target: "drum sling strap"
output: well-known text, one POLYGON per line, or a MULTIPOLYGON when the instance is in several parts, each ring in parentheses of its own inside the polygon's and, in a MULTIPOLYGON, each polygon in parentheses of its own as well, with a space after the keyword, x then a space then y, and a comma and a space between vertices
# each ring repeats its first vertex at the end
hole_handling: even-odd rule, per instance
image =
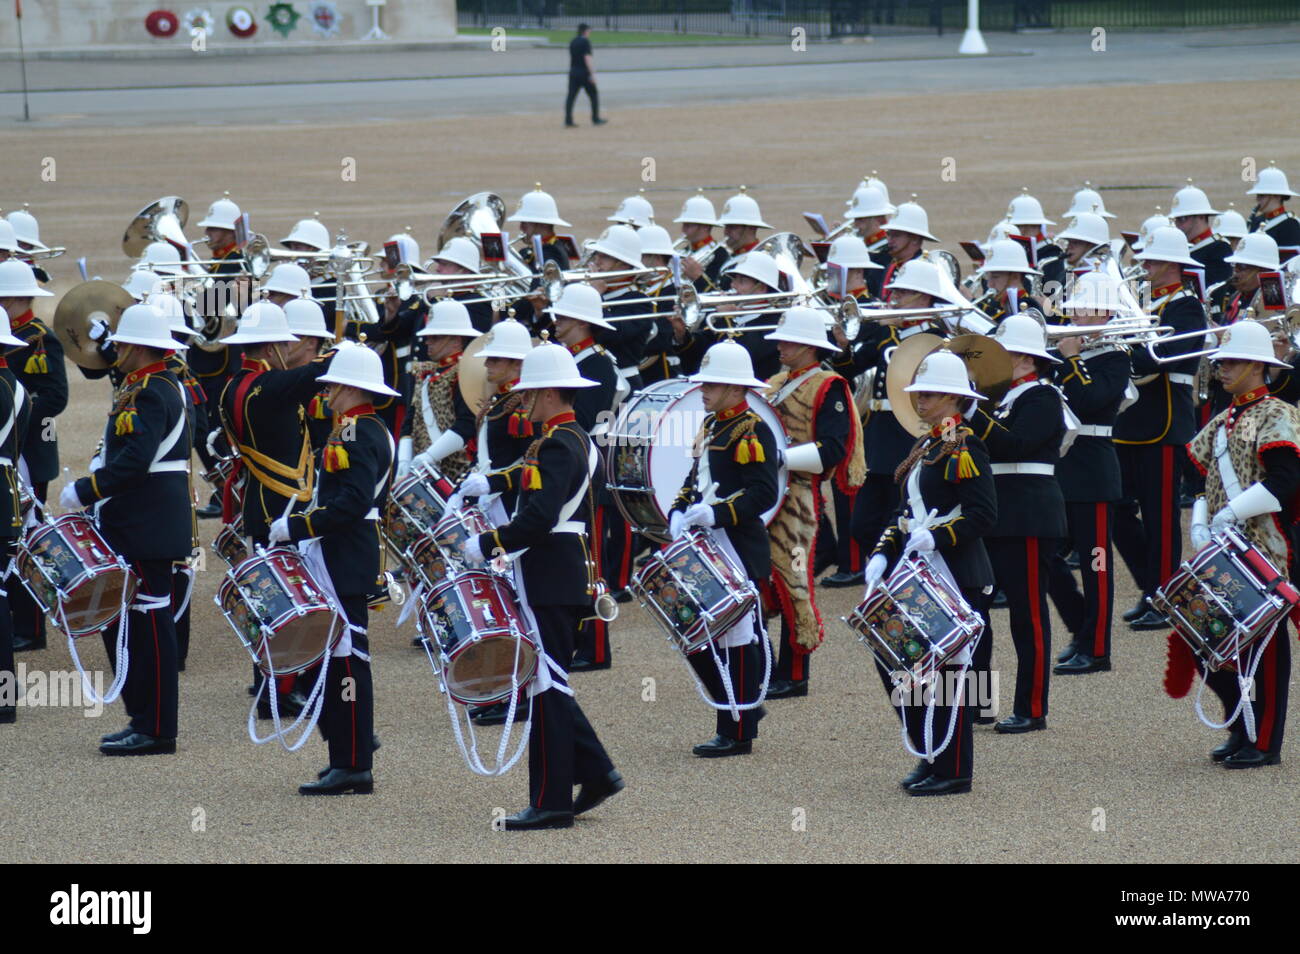
MULTIPOLYGON (((305 431, 297 465, 290 467, 257 450, 242 440, 245 431, 244 406, 253 384, 263 371, 245 375, 236 388, 233 412, 233 432, 229 435, 231 444, 238 449, 241 463, 258 482, 280 496, 301 501, 310 500, 313 491, 314 473, 309 436, 305 431), (292 486, 279 478, 294 481, 292 486)), ((230 483, 234 481, 236 474, 231 474, 230 483)))
MULTIPOLYGON (((20 408, 26 397, 26 391, 21 381, 15 380, 15 388, 13 394, 13 405, 11 413, 8 419, 0 430, 0 450, 3 448, 13 430, 17 420, 20 408)), ((14 460, 8 456, 0 456, 0 466, 14 467, 14 460)))

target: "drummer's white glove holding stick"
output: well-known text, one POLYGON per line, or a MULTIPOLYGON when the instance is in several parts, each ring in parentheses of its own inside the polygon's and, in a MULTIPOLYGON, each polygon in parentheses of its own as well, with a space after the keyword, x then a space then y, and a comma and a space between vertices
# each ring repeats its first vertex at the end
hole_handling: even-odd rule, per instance
POLYGON ((682 536, 686 530, 685 517, 684 512, 679 511, 675 511, 670 515, 669 522, 669 532, 671 540, 676 540, 682 536))
POLYGON ((716 523, 712 506, 702 502, 691 505, 683 514, 683 524, 686 528, 698 526, 711 529, 716 523))
POLYGON ((466 557, 467 561, 475 565, 481 565, 484 561, 484 557, 478 535, 473 535, 468 537, 462 547, 462 551, 466 557))
POLYGON ((931 531, 925 528, 918 528, 910 533, 906 546, 908 551, 922 553, 929 553, 934 551, 936 546, 934 537, 931 531))
POLYGON ((1242 524, 1249 519, 1267 514, 1280 512, 1281 506, 1275 496, 1260 482, 1256 482, 1229 501, 1225 507, 1215 514, 1211 524, 1211 531, 1218 531, 1234 524, 1242 524))
POLYGON ((291 538, 291 534, 288 521, 288 515, 276 519, 271 525, 269 530, 268 539, 271 544, 289 542, 291 538))
POLYGON ((865 567, 864 576, 866 587, 863 597, 864 601, 869 598, 884 576, 888 561, 884 554, 877 553, 872 556, 865 567))
POLYGON ((61 506, 66 510, 79 510, 84 507, 76 491, 75 485, 75 481, 70 480, 63 487, 60 493, 59 502, 61 506))
POLYGON ((1208 505, 1203 495, 1196 498, 1192 509, 1190 528, 1190 538, 1194 548, 1198 551, 1211 542, 1211 533, 1208 514, 1208 505))
POLYGON ((480 473, 472 473, 463 480, 457 491, 457 497, 477 497, 487 495, 490 491, 490 485, 487 477, 480 473))

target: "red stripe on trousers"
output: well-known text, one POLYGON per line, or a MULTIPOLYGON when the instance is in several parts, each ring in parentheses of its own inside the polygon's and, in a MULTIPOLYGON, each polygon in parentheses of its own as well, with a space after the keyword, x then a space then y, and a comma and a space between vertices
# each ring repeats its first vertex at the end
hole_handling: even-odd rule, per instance
POLYGON ((1109 573, 1109 557, 1106 544, 1108 534, 1107 519, 1108 503, 1099 501, 1096 505, 1096 531, 1095 546, 1100 549, 1103 556, 1100 570, 1096 572, 1097 602, 1096 626, 1094 636, 1094 656, 1104 655, 1106 634, 1109 627, 1110 618, 1108 593, 1109 573))
POLYGON ((1045 652, 1043 642, 1043 623, 1040 611, 1040 601, 1043 595, 1039 585, 1038 538, 1029 536, 1026 541, 1027 583, 1031 622, 1034 637, 1033 684, 1031 703, 1031 715, 1036 718, 1042 716, 1043 704, 1043 669, 1042 662, 1045 652))
POLYGON ((1256 678, 1255 687, 1256 699, 1263 703, 1263 711, 1258 720, 1257 747, 1260 751, 1269 752, 1272 748, 1272 734, 1274 729, 1277 700, 1276 684, 1277 678, 1277 638, 1286 638, 1285 623, 1279 623, 1273 637, 1265 651, 1261 666, 1264 672, 1262 681, 1256 678))
POLYGON ((625 588, 627 584, 629 575, 632 544, 632 532, 629 524, 624 519, 623 524, 623 544, 618 577, 616 583, 619 588, 625 588))
POLYGON ((1173 574, 1172 559, 1172 537, 1173 533, 1172 522, 1178 515, 1174 509, 1173 490, 1173 446, 1167 446, 1162 449, 1161 474, 1161 512, 1159 516, 1158 525, 1161 534, 1160 547, 1160 585, 1173 574))

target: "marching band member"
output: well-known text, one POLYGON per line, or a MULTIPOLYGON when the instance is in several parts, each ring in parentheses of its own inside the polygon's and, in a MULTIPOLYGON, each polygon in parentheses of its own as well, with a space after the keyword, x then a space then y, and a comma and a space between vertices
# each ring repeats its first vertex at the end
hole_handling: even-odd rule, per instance
POLYGON ((563 242, 555 231, 555 226, 570 227, 570 223, 560 218, 555 201, 551 195, 541 190, 540 183, 537 183, 534 191, 524 194, 521 198, 516 212, 507 218, 507 222, 518 222, 521 234, 529 240, 519 254, 524 262, 539 275, 545 262, 553 262, 562 272, 570 269, 570 261, 563 242), (541 240, 543 262, 536 262, 533 246, 534 240, 541 240))
MULTIPOLYGON (((106 755, 170 754, 176 752, 178 699, 177 643, 172 608, 172 566, 192 553, 194 526, 188 474, 192 443, 184 389, 167 367, 167 353, 185 348, 172 338, 168 319, 157 309, 147 303, 126 308, 112 337, 124 379, 115 393, 103 439, 102 464, 88 476, 66 483, 59 502, 66 509, 94 506, 97 527, 113 550, 128 560, 140 583, 126 620, 129 661, 122 696, 130 722, 127 728, 104 737, 99 750, 106 755)), ((110 648, 113 641, 106 630, 103 642, 110 648)))
POLYGON ((669 316, 673 309, 669 302, 676 299, 677 290, 670 267, 673 258, 676 254, 668 231, 659 225, 650 225, 636 232, 641 243, 641 259, 646 268, 666 268, 660 276, 652 276, 642 285, 647 297, 656 297, 662 300, 651 304, 650 309, 660 315, 653 319, 653 327, 643 349, 644 356, 638 364, 638 375, 643 386, 676 376, 679 360, 674 353, 673 344, 674 331, 669 316))
MULTIPOLYGON (((735 332, 740 332, 738 340, 751 356, 757 377, 770 377, 780 370, 780 360, 776 347, 767 339, 764 331, 745 331, 746 324, 767 325, 779 314, 778 310, 764 311, 765 301, 759 300, 735 303, 735 307, 725 304, 716 309, 712 322, 722 330, 715 332, 704 326, 691 330, 687 329, 681 315, 674 312, 670 319, 674 332, 674 344, 682 373, 695 373, 710 345, 735 332), (737 309, 745 314, 731 315, 737 309)), ((774 258, 764 252, 751 251, 733 261, 724 276, 729 284, 729 291, 735 295, 774 294, 780 289, 780 271, 774 258)))
POLYGON ((1235 251, 1241 239, 1249 232, 1246 220, 1239 212, 1235 210, 1234 203, 1229 202, 1227 209, 1218 216, 1214 222, 1214 232, 1228 244, 1231 251, 1235 251))
MULTIPOLYGON (((1275 358, 1269 330, 1257 322, 1244 321, 1226 331, 1212 356, 1221 385, 1232 396, 1231 407, 1219 414, 1188 445, 1189 456, 1205 477, 1206 491, 1194 506, 1191 530, 1192 545, 1199 550, 1209 542, 1212 531, 1233 525, 1283 573, 1294 576, 1290 515, 1294 513, 1300 482, 1300 413, 1293 405, 1268 395, 1266 369, 1286 365, 1275 358)), ((1286 717, 1291 664, 1290 641, 1284 617, 1263 650, 1247 704, 1252 707, 1255 739, 1249 737, 1244 713, 1239 712, 1243 692, 1240 677, 1248 675, 1224 669, 1201 673, 1207 684, 1222 700, 1226 719, 1231 719, 1228 739, 1210 753, 1212 759, 1233 770, 1279 763, 1286 717)), ((1172 696, 1184 695, 1191 684, 1194 658, 1190 648, 1175 634, 1169 636, 1170 670, 1166 681, 1172 696)))
MULTIPOLYGON (((1198 359, 1167 360, 1204 349, 1200 339, 1193 338, 1158 347, 1165 364, 1155 360, 1147 349, 1136 349, 1130 357, 1139 399, 1118 416, 1113 432, 1124 483, 1124 497, 1116 507, 1114 543, 1142 592, 1141 601, 1123 617, 1136 630, 1165 628, 1167 621, 1148 602, 1156 587, 1170 577, 1181 561, 1182 543, 1178 490, 1177 456, 1195 432, 1192 390, 1198 359)), ((1174 227, 1157 228, 1136 258, 1146 264, 1152 315, 1176 333, 1205 329, 1205 311, 1198 298, 1183 285, 1182 268, 1195 262, 1188 253, 1186 237, 1174 227)))
POLYGON ((882 278, 881 297, 887 297, 893 280, 905 264, 923 256, 923 241, 940 241, 929 232, 928 215, 925 208, 913 201, 904 203, 898 207, 897 213, 884 228, 888 238, 888 249, 890 261, 882 278))
MULTIPOLYGON (((520 603, 534 619, 544 656, 533 684, 529 747, 529 806, 504 820, 507 830, 572 827, 574 816, 588 811, 624 788, 624 783, 566 682, 580 620, 591 614, 595 586, 586 546, 592 521, 590 484, 596 463, 596 451, 574 414, 573 392, 598 386, 580 375, 577 363, 565 348, 543 343, 524 358, 521 376, 513 390, 532 392, 531 420, 539 434, 529 448, 515 511, 508 523, 466 542, 466 557, 475 562, 521 551, 515 576, 520 603), (582 786, 576 799, 572 796, 575 783, 582 786)), ((502 476, 474 474, 462 486, 462 493, 472 497, 506 489, 502 476)))
POLYGON ((0 219, 0 262, 8 261, 12 258, 17 258, 19 247, 12 227, 6 219, 0 219))
POLYGON ((41 241, 39 233, 39 223, 25 202, 23 208, 10 212, 6 219, 14 234, 18 248, 16 257, 30 266, 38 282, 44 285, 50 283, 51 277, 44 268, 35 264, 34 253, 49 251, 48 247, 41 241))
MULTIPOLYGON (((548 310, 554 323, 556 340, 572 355, 581 377, 594 383, 573 395, 572 403, 577 425, 588 434, 603 434, 609 427, 608 421, 619 395, 619 373, 612 357, 593 337, 593 329, 614 329, 604 317, 600 294, 591 284, 577 283, 565 286, 559 300, 548 310)), ((593 560, 605 579, 626 578, 631 555, 628 528, 607 490, 602 486, 597 494, 592 536, 593 560)), ((610 668, 609 624, 599 619, 584 620, 577 635, 571 670, 580 671, 610 668)))
POLYGON ((1288 199, 1300 195, 1291 190, 1286 176, 1282 170, 1271 165, 1259 172, 1256 183, 1246 194, 1258 197, 1248 223, 1249 231, 1266 233, 1275 241, 1279 248, 1294 252, 1300 249, 1300 222, 1284 205, 1288 199))
MULTIPOLYGON (((67 408, 69 395, 63 347, 58 338, 33 312, 33 299, 53 296, 40 287, 31 266, 13 259, 0 264, 0 306, 9 315, 12 334, 23 341, 23 347, 14 349, 8 356, 9 368, 28 394, 31 404, 31 425, 26 431, 19 467, 31 485, 36 498, 43 504, 47 497, 48 483, 59 474, 58 444, 54 426, 55 418, 67 408)), ((46 645, 46 625, 43 612, 23 587, 15 587, 11 594, 10 606, 14 629, 13 644, 15 651, 43 649, 46 645)))
MULTIPOLYGON (((0 578, 0 685, 15 686, 17 681, 14 662, 13 624, 9 607, 8 591, 22 587, 12 569, 13 556, 24 525, 17 466, 30 418, 31 401, 9 368, 4 357, 0 357, 0 472, 4 482, 0 489, 0 538, 5 569, 0 578)), ((8 315, 0 307, 0 346, 10 349, 21 347, 24 343, 10 333, 8 315)), ((0 699, 0 724, 16 723, 17 708, 15 696, 11 705, 7 699, 0 699)))
MULTIPOLYGON (((831 368, 850 381, 861 373, 871 373, 870 393, 863 428, 866 475, 855 496, 851 524, 851 535, 858 546, 869 553, 897 509, 897 492, 893 475, 914 444, 914 439, 898 421, 890 405, 886 384, 888 366, 898 346, 910 337, 936 329, 937 323, 925 318, 911 319, 897 318, 862 322, 858 340, 831 360, 831 368)), ((904 265, 890 286, 890 305, 899 308, 932 307, 942 293, 936 266, 928 261, 914 260, 904 265)), ((837 579, 838 574, 821 581, 829 587, 849 585, 856 580, 837 579)), ((833 331, 837 343, 843 344, 843 332, 837 327, 833 331)))
POLYGON ((1190 256, 1198 263, 1196 267, 1203 271, 1205 288, 1227 281, 1232 272, 1231 265, 1224 260, 1233 252, 1228 243, 1214 234, 1210 222, 1210 217, 1222 214, 1212 208, 1205 193, 1192 185, 1190 178, 1187 185, 1175 194, 1170 211, 1170 220, 1188 239, 1190 256))
MULTIPOLYGON (((620 379, 625 383, 619 389, 628 393, 641 389, 638 367, 655 326, 653 318, 639 318, 604 324, 594 338, 615 362, 620 379)), ((617 272, 643 268, 640 236, 629 225, 615 225, 608 227, 601 236, 590 244, 591 259, 590 268, 596 272, 617 272)), ((589 283, 601 296, 603 312, 607 318, 644 313, 647 309, 641 304, 621 304, 618 299, 637 297, 635 275, 619 278, 592 278, 589 283)))
MULTIPOLYGON (((472 240, 464 236, 450 238, 431 260, 432 272, 438 275, 461 276, 474 276, 483 274, 480 247, 472 240)), ((479 333, 484 333, 493 325, 494 317, 491 301, 477 300, 464 305, 469 311, 471 323, 479 333)), ((477 299, 482 297, 472 288, 460 288, 449 293, 452 299, 477 299)))
POLYGON ((458 482, 470 469, 470 460, 464 449, 475 433, 474 416, 461 393, 459 374, 459 364, 465 345, 480 334, 470 321, 468 310, 459 301, 438 301, 433 307, 429 324, 416 333, 423 339, 428 360, 414 363, 412 369, 414 384, 410 414, 406 416, 409 433, 402 436, 399 444, 397 474, 400 478, 414 466, 433 463, 449 481, 458 482))
POLYGON ((335 350, 325 373, 318 380, 329 385, 329 405, 334 413, 335 427, 323 456, 310 507, 301 512, 277 517, 267 533, 271 544, 319 539, 319 556, 330 586, 344 614, 347 631, 330 655, 342 658, 328 668, 319 726, 328 743, 330 764, 317 780, 298 787, 301 795, 371 794, 373 787, 372 765, 374 747, 373 687, 368 636, 368 600, 382 584, 378 519, 395 459, 393 438, 371 403, 375 396, 395 396, 396 392, 385 384, 382 363, 374 350, 349 342, 335 350))
POLYGON ((643 188, 638 194, 624 198, 619 204, 614 213, 606 218, 606 221, 638 230, 654 223, 655 215, 652 205, 645 197, 643 188))
MULTIPOLYGON (((763 221, 758 203, 746 192, 746 187, 742 185, 739 193, 731 197, 724 203, 721 214, 716 223, 723 227, 723 242, 729 254, 733 259, 751 251, 758 243, 757 232, 759 228, 770 229, 772 227, 763 221)), ((729 287, 726 283, 728 272, 722 274, 723 286, 724 290, 729 287)))
POLYGON ((1037 299, 1029 295, 1028 276, 1043 276, 1042 272, 1030 266, 1022 245, 1011 238, 991 242, 986 259, 977 272, 985 281, 989 292, 978 303, 980 308, 993 322, 999 322, 1009 315, 1018 314, 1026 307, 1042 311, 1042 305, 1037 299))
POLYGON ((872 298, 883 298, 884 273, 891 261, 888 245, 888 233, 885 228, 889 218, 896 210, 888 201, 887 195, 875 186, 863 183, 855 192, 846 214, 853 222, 854 232, 862 241, 875 266, 864 273, 867 288, 872 298))
POLYGON ((785 461, 790 472, 786 497, 769 529, 773 572, 767 592, 770 615, 780 614, 782 621, 780 652, 767 698, 803 697, 808 694, 809 656, 821 643, 824 632, 814 595, 815 539, 820 517, 822 480, 830 475, 846 494, 857 490, 866 475, 862 431, 849 383, 838 374, 821 368, 822 352, 835 352, 840 349, 826 338, 824 312, 800 306, 786 310, 777 328, 765 337, 776 342, 783 370, 769 380, 765 395, 780 417, 790 442, 785 461))
POLYGON ((1057 469, 1057 479, 1065 502, 1068 536, 1064 550, 1076 553, 1082 582, 1082 594, 1060 549, 1050 560, 1047 589, 1072 637, 1052 672, 1065 675, 1109 671, 1114 593, 1112 546, 1114 505, 1123 492, 1119 463, 1111 435, 1130 380, 1129 357, 1122 346, 1097 341, 1083 329, 1100 327, 1121 310, 1118 284, 1103 272, 1084 274, 1075 285, 1073 297, 1064 301, 1061 309, 1071 316, 1071 323, 1080 326, 1081 336, 1061 338, 1056 347, 1065 362, 1053 368, 1053 379, 1080 420, 1079 433, 1057 469))
MULTIPOLYGON (((767 387, 763 381, 754 377, 749 357, 741 345, 724 341, 710 348, 692 382, 699 382, 707 414, 692 450, 696 461, 670 512, 670 534, 675 539, 692 527, 709 528, 716 543, 740 566, 757 589, 771 574, 770 548, 762 516, 777 503, 779 451, 771 428, 748 406, 747 389, 767 387), (714 492, 705 500, 702 493, 712 486, 714 492)), ((767 636, 755 622, 762 614, 753 614, 714 640, 727 662, 721 672, 712 652, 695 652, 686 659, 718 705, 715 738, 692 748, 695 755, 710 758, 749 754, 765 711, 759 706, 740 710, 737 719, 727 706, 729 697, 744 706, 758 700, 765 667, 759 641, 767 636), (731 681, 730 696, 721 680, 731 681)))
MULTIPOLYGON (((1055 282, 1063 288, 1065 279, 1065 269, 1061 250, 1045 231, 1044 226, 1057 224, 1046 218, 1040 202, 1026 191, 1012 199, 1008 206, 1007 219, 1020 235, 1027 237, 1032 240, 1035 266, 1046 282, 1055 282)), ((1026 267, 1030 263, 1026 256, 1026 267)), ((1017 313, 1017 308, 1010 313, 1017 313)))
POLYGON ((1084 212, 1074 218, 1067 229, 1058 234, 1057 239, 1066 241, 1063 267, 1065 274, 1065 295, 1072 294, 1073 284, 1081 274, 1094 270, 1098 267, 1098 256, 1108 252, 1110 239, 1109 228, 1104 217, 1100 213, 1084 212))
MULTIPOLYGON (((867 597, 907 551, 925 552, 949 574, 971 608, 986 620, 980 644, 992 641, 988 624, 988 594, 995 579, 982 537, 992 530, 998 515, 998 500, 988 454, 980 440, 961 420, 967 405, 984 398, 971 386, 965 364, 959 356, 940 350, 925 356, 906 391, 915 395, 914 406, 930 430, 918 441, 895 472, 903 504, 880 537, 866 568, 867 597)), ((973 765, 972 700, 965 699, 966 680, 956 680, 957 698, 947 698, 946 691, 953 681, 942 678, 936 688, 932 725, 947 726, 957 705, 955 736, 932 763, 923 759, 900 783, 911 796, 959 794, 970 791, 973 765)), ((926 709, 904 694, 900 714, 914 747, 924 751, 926 709)), ((958 672, 973 659, 970 647, 944 667, 944 672, 958 672)), ((893 699, 892 681, 879 663, 877 667, 893 699)))
POLYGON ((684 280, 692 282, 697 292, 716 291, 721 287, 721 271, 730 258, 727 248, 713 237, 713 228, 719 224, 713 204, 703 193, 702 189, 684 202, 680 214, 673 221, 681 226, 681 238, 686 246, 682 249, 681 273, 684 280))
MULTIPOLYGON (((1055 475, 1063 437, 1067 429, 1063 399, 1045 376, 1047 366, 1058 361, 1047 353, 1042 326, 1026 315, 1010 315, 1001 323, 995 338, 1012 357, 1012 385, 992 415, 977 406, 969 412, 972 429, 988 449, 998 502, 997 523, 984 537, 998 587, 1006 596, 1010 614, 1009 625, 1018 659, 1013 714, 994 725, 997 732, 1017 734, 1046 728, 1051 641, 1047 593, 1049 562, 1058 540, 1067 534, 1064 499, 1055 475)), ((992 646, 989 632, 976 659, 975 672, 983 675, 992 646)))
POLYGON ((1107 211, 1103 200, 1098 191, 1092 188, 1090 181, 1085 181, 1084 187, 1075 192, 1069 209, 1061 216, 1066 219, 1075 219, 1082 214, 1094 214, 1105 220, 1116 219, 1115 215, 1107 211))
MULTIPOLYGON (((315 299, 304 297, 291 300, 282 305, 289 333, 299 340, 296 344, 287 345, 283 351, 286 369, 295 369, 311 363, 334 343, 334 334, 326 325, 323 308, 315 299)), ((313 455, 318 458, 328 439, 332 426, 326 390, 319 390, 307 402, 303 409, 313 455)))

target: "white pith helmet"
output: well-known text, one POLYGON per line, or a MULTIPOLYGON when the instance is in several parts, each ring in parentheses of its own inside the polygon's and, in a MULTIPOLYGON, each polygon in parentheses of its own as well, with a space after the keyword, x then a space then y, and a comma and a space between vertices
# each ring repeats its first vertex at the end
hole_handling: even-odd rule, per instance
POLYGON ((1200 265, 1190 254, 1190 248, 1186 237, 1182 231, 1172 226, 1163 226, 1155 230, 1141 252, 1134 256, 1137 261, 1170 262, 1193 266, 1200 265))
POLYGON ((840 347, 828 339, 826 328, 826 319, 824 311, 804 306, 795 306, 784 311, 776 329, 764 336, 766 340, 783 341, 807 345, 831 351, 839 351, 840 347))
POLYGON ((501 358, 521 360, 533 349, 533 343, 528 330, 522 323, 512 319, 506 319, 496 324, 489 330, 484 346, 478 353, 479 358, 501 358))
POLYGON ((1055 225, 1055 221, 1046 219, 1041 203, 1026 191, 1012 199, 1008 207, 1007 218, 1013 225, 1055 225))
POLYGON ((239 206, 228 198, 228 192, 226 197, 219 199, 211 204, 204 219, 197 223, 198 228, 217 228, 234 230, 236 221, 241 217, 241 211, 239 206))
POLYGON ((937 350, 927 355, 919 364, 911 384, 904 388, 904 392, 947 393, 984 401, 984 396, 975 390, 970 381, 966 364, 960 356, 945 350, 937 350))
POLYGON ((326 326, 323 309, 319 303, 309 297, 299 297, 288 302, 282 307, 290 333, 298 337, 315 337, 332 340, 335 336, 326 326))
POLYGON ((1185 216, 1200 215, 1212 216, 1222 214, 1217 210, 1212 208, 1205 192, 1191 184, 1192 180, 1188 178, 1188 184, 1175 193, 1169 215, 1171 219, 1185 216))
POLYGON ((289 330, 284 310, 279 306, 267 301, 258 301, 251 304, 243 313, 239 319, 235 334, 219 340, 224 344, 246 344, 291 343, 298 340, 289 330))
MULTIPOLYGON (((1242 237, 1234 253, 1224 259, 1228 264, 1240 264, 1259 268, 1273 272, 1280 268, 1278 244, 1269 234, 1261 232, 1252 232, 1242 237)), ((0 264, 2 270, 5 264, 0 264)))
POLYGON ((1104 219, 1112 219, 1116 216, 1106 211, 1103 199, 1097 191, 1091 187, 1090 182, 1085 182, 1084 187, 1075 193, 1070 207, 1063 217, 1069 219, 1086 213, 1095 214, 1104 219))
POLYGON ((327 228, 320 222, 312 217, 297 221, 289 234, 280 241, 282 245, 291 241, 305 244, 318 251, 329 251, 333 245, 327 228))
POLYGON ((746 387, 765 387, 767 383, 755 377, 749 352, 737 342, 725 340, 710 347, 704 355, 698 372, 687 379, 694 383, 715 383, 735 385, 746 387))
POLYGON ((928 215, 923 207, 914 200, 900 205, 896 214, 884 227, 885 232, 902 232, 916 235, 932 241, 939 241, 929 230, 928 215))
POLYGON ((1077 215, 1066 229, 1057 235, 1057 239, 1074 240, 1081 241, 1092 246, 1104 245, 1110 242, 1109 228, 1104 218, 1095 213, 1087 212, 1077 215))
POLYGON ((514 214, 506 219, 510 222, 524 222, 569 227, 570 223, 559 217, 556 202, 550 194, 541 190, 539 183, 534 190, 523 195, 514 214))
POLYGON ((1255 361, 1278 367, 1289 367, 1288 363, 1277 359, 1274 351, 1272 335, 1264 325, 1254 320, 1241 320, 1230 325, 1220 338, 1218 348, 1209 355, 1210 361, 1230 360, 1255 361))
POLYGON ((544 343, 532 349, 524 359, 519 380, 511 391, 534 390, 548 388, 585 388, 598 386, 598 382, 581 377, 574 357, 565 347, 550 343, 544 343))
POLYGON ((603 307, 600 293, 587 283, 579 282, 564 286, 559 299, 548 310, 553 317, 567 317, 576 319, 601 328, 613 330, 614 326, 603 317, 603 307))
POLYGON ((1013 272, 1022 274, 1041 275, 1041 271, 1030 267, 1025 250, 1021 243, 1011 239, 1001 239, 991 243, 987 253, 987 257, 976 273, 983 275, 996 272, 1013 272))
POLYGON ((994 337, 1006 351, 1041 358, 1057 364, 1061 361, 1047 352, 1044 327, 1028 315, 1014 314, 1006 317, 997 328, 994 337))
POLYGON ((114 344, 131 344, 166 350, 184 350, 186 346, 172 338, 169 318, 162 311, 150 304, 131 305, 123 311, 116 330, 109 337, 114 344))
POLYGON ((711 226, 717 226, 718 224, 716 212, 712 202, 701 192, 687 198, 683 204, 680 214, 672 221, 682 224, 701 224, 711 226))
POLYGON ((730 225, 739 225, 754 226, 760 228, 772 228, 762 218, 759 206, 756 200, 746 193, 743 186, 741 192, 727 199, 718 218, 718 224, 723 226, 730 225))
POLYGON ((641 251, 641 241, 636 230, 628 225, 611 225, 597 239, 590 243, 590 249, 594 252, 606 254, 633 268, 642 268, 641 251))
POLYGON ((295 263, 282 263, 275 266, 262 289, 269 292, 276 292, 298 297, 310 294, 312 282, 309 274, 306 269, 295 263))
POLYGON ((11 259, 0 263, 0 297, 54 297, 52 293, 41 288, 31 266, 21 260, 11 259))
POLYGON ((882 267, 871 258, 863 239, 856 235, 841 235, 832 242, 827 257, 827 262, 848 269, 858 268, 863 269, 878 269, 882 267))
POLYGON ((401 396, 384 382, 382 362, 377 352, 363 345, 348 340, 340 343, 325 373, 317 381, 324 383, 334 383, 358 388, 371 393, 392 396, 401 396))
MULTIPOLYGON (((1256 183, 1246 194, 1251 195, 1276 195, 1290 197, 1294 197, 1300 194, 1291 190, 1285 173, 1275 166, 1271 165, 1259 171, 1256 183)), ((18 238, 22 238, 21 233, 18 238)))
POLYGON ((481 255, 479 247, 474 241, 464 236, 455 236, 447 241, 433 257, 431 261, 442 261, 457 265, 467 270, 473 274, 479 274, 481 269, 481 255))
POLYGON ((445 299, 437 302, 432 306, 429 319, 423 328, 417 332, 417 336, 451 335, 473 338, 478 337, 479 332, 473 327, 467 307, 460 302, 452 299, 445 299))

